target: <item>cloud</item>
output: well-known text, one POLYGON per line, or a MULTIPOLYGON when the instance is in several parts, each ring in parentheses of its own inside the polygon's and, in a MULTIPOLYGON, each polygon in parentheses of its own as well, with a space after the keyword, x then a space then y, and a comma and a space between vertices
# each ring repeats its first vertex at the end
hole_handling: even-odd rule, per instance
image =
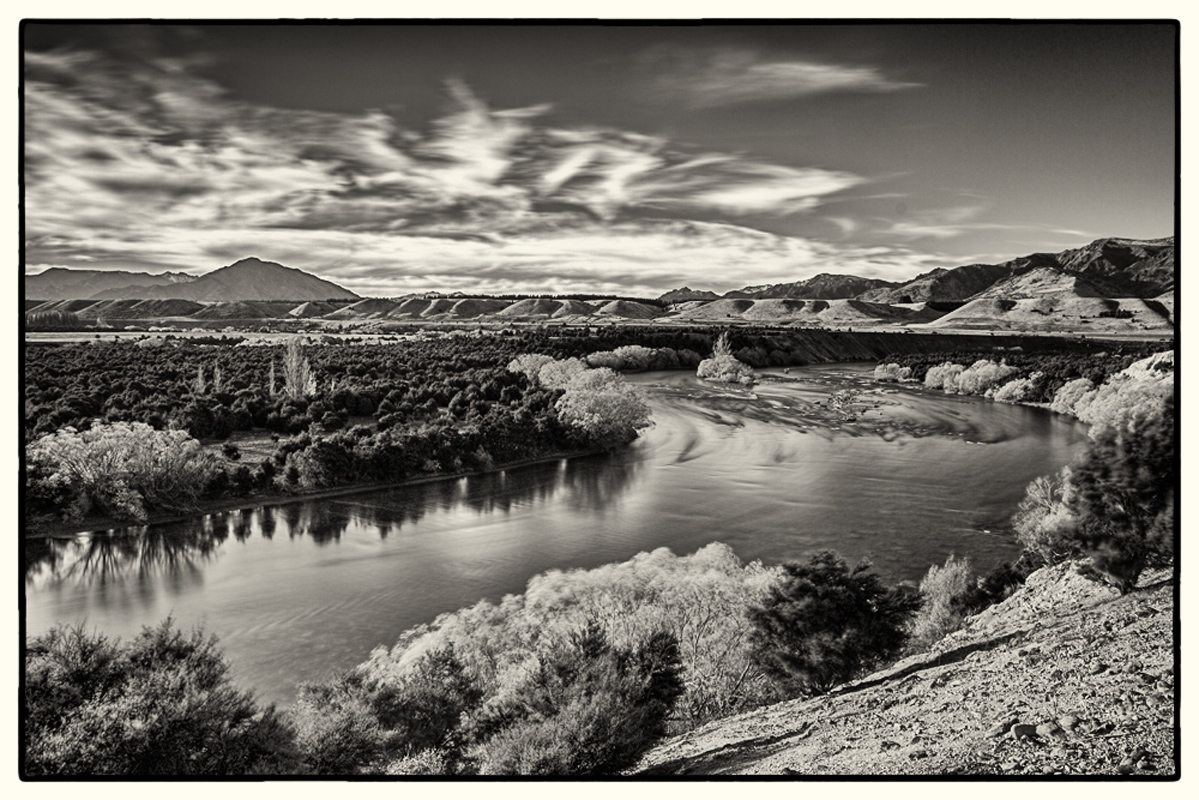
POLYGON ((880 93, 919 88, 924 84, 894 80, 888 77, 876 66, 837 64, 806 60, 771 60, 749 49, 722 49, 712 52, 659 48, 649 52, 643 62, 646 69, 654 73, 654 84, 659 93, 681 97, 693 108, 707 108, 759 101, 775 101, 830 93, 861 92, 880 93))
POLYGON ((733 153, 701 152, 657 136, 600 127, 559 128, 543 123, 549 105, 492 110, 460 81, 446 85, 453 108, 422 130, 407 130, 381 110, 353 114, 270 108, 232 100, 220 86, 191 74, 187 62, 158 59, 122 64, 88 52, 26 54, 25 115, 27 260, 31 268, 74 261, 138 269, 208 271, 250 254, 309 270, 364 294, 395 295, 418 290, 460 288, 483 292, 567 291, 658 292, 687 281, 732 288, 746 283, 791 280, 836 266, 888 276, 928 269, 930 258, 899 247, 855 251, 710 219, 805 214, 866 179, 843 171, 769 163, 733 153), (700 218, 660 220, 659 215, 700 218))

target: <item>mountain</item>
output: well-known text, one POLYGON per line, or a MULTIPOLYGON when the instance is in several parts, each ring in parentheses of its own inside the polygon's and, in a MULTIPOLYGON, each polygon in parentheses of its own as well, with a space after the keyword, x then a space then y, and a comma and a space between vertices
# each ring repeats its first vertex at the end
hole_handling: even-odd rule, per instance
POLYGON ((693 290, 689 287, 685 286, 681 288, 668 291, 657 298, 660 302, 667 303, 677 303, 698 300, 715 300, 720 296, 715 293, 710 291, 699 291, 693 290))
POLYGON ((1038 269, 1047 268, 1081 276, 1104 297, 1152 298, 1173 290, 1175 269, 1173 236, 1160 239, 1146 240, 1111 238, 1099 239, 1083 247, 1056 253, 1035 253, 995 265, 977 264, 950 269, 936 269, 893 288, 872 290, 859 297, 864 300, 887 303, 928 302, 962 302, 971 299, 1007 278, 1038 269))
POLYGON ((1014 271, 1008 264, 1000 265, 975 264, 951 269, 940 268, 924 273, 905 283, 888 288, 873 289, 862 294, 860 299, 873 302, 898 303, 961 302, 987 289, 997 281, 1011 275, 1014 271))
POLYGON ((1128 296, 1097 279, 1053 267, 1038 267, 1003 279, 972 298, 968 302, 931 323, 930 327, 1005 330, 1089 330, 1097 332, 1168 329, 1171 323, 1169 310, 1150 300, 1128 296))
POLYGON ((1056 257, 1065 270, 1081 274, 1094 281, 1102 281, 1117 290, 1120 296, 1150 298, 1173 290, 1175 269, 1173 236, 1160 239, 1146 240, 1111 238, 1097 240, 1085 247, 1063 252, 1056 257))
POLYGON ((748 286, 734 292, 727 293, 724 297, 737 298, 764 299, 772 298, 839 299, 856 298, 870 291, 884 291, 899 285, 886 280, 863 278, 851 275, 821 273, 811 278, 797 282, 754 286, 748 286))
POLYGON ((74 269, 55 267, 35 275, 28 275, 23 278, 26 298, 44 300, 75 299, 98 299, 141 298, 149 295, 127 293, 134 288, 139 289, 185 284, 195 280, 195 276, 186 273, 170 272, 155 274, 117 270, 74 269))
POLYGON ((147 290, 147 296, 158 299, 174 298, 205 302, 225 302, 273 300, 302 302, 312 300, 357 299, 357 295, 335 284, 300 270, 251 257, 203 275, 190 283, 152 287, 147 290))

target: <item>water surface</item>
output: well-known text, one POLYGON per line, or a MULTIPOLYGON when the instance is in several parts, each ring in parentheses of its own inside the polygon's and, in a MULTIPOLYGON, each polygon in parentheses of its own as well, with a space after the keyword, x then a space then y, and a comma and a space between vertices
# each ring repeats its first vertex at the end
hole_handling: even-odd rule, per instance
POLYGON ((889 581, 917 578, 952 553, 969 556, 984 571, 1018 554, 1006 525, 1028 482, 1069 462, 1085 442, 1084 426, 1044 410, 906 390, 886 392, 869 380, 868 365, 835 365, 791 370, 786 382, 761 384, 750 391, 704 386, 688 373, 648 373, 631 378, 649 393, 655 425, 627 452, 532 465, 503 472, 339 497, 205 515, 183 522, 32 544, 27 548, 25 588, 28 633, 41 633, 56 623, 81 621, 110 635, 128 636, 170 614, 184 626, 199 624, 218 636, 240 682, 270 701, 290 702, 296 684, 359 663, 376 646, 393 643, 402 631, 458 608, 520 591, 531 576, 550 569, 589 568, 663 546, 683 555, 713 541, 726 542, 742 559, 776 563, 832 547, 853 561, 867 556, 889 581), (828 407, 830 395, 849 388, 859 393, 849 421, 828 407))

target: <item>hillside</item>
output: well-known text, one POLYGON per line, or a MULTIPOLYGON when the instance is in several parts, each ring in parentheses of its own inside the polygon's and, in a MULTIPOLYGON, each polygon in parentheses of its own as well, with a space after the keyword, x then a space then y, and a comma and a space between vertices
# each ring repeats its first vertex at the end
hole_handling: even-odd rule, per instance
POLYGON ((896 283, 884 280, 863 278, 851 275, 821 273, 811 278, 796 282, 743 287, 743 289, 728 293, 726 297, 761 299, 774 298, 831 299, 846 299, 855 298, 871 291, 883 291, 896 287, 896 283))
POLYGON ((171 272, 156 274, 118 270, 71 269, 54 267, 36 275, 28 275, 24 277, 25 296, 30 299, 47 300, 76 299, 113 299, 134 298, 143 299, 150 296, 144 293, 152 287, 182 285, 195 280, 194 276, 185 273, 171 272))
POLYGON ((1135 591, 1125 596, 1082 575, 1076 562, 1039 570, 1012 597, 968 620, 966 626, 925 652, 815 699, 785 702, 715 722, 659 744, 630 772, 638 776, 837 775, 1176 775, 1174 588, 1168 571, 1145 573, 1135 591))
POLYGON ((247 258, 206 274, 189 283, 154 287, 146 292, 148 297, 183 299, 210 302, 230 302, 264 300, 285 300, 301 302, 310 300, 355 299, 356 295, 331 282, 316 277, 301 270, 253 258, 247 258))

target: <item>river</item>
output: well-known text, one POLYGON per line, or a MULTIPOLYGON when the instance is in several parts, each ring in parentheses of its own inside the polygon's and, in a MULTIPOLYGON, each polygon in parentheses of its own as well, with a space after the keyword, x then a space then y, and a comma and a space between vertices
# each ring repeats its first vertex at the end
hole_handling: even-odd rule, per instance
POLYGON ((868 366, 839 364, 779 371, 752 390, 704 386, 688 372, 646 373, 630 378, 646 389, 656 424, 620 454, 547 462, 474 477, 206 515, 184 522, 28 543, 25 568, 26 631, 36 635, 61 622, 79 622, 113 636, 127 637, 171 614, 184 628, 199 624, 218 637, 239 682, 265 700, 289 703, 297 684, 361 662, 375 646, 392 644, 402 631, 463 606, 521 591, 529 578, 545 570, 595 567, 663 546, 683 555, 713 541, 727 542, 742 559, 777 563, 831 547, 853 561, 867 556, 888 581, 914 580, 952 553, 969 557, 981 572, 1019 554, 1007 524, 1029 481, 1066 465, 1085 445, 1085 426, 1045 410, 875 385, 868 366), (829 399, 846 390, 855 394, 849 419, 829 399))

